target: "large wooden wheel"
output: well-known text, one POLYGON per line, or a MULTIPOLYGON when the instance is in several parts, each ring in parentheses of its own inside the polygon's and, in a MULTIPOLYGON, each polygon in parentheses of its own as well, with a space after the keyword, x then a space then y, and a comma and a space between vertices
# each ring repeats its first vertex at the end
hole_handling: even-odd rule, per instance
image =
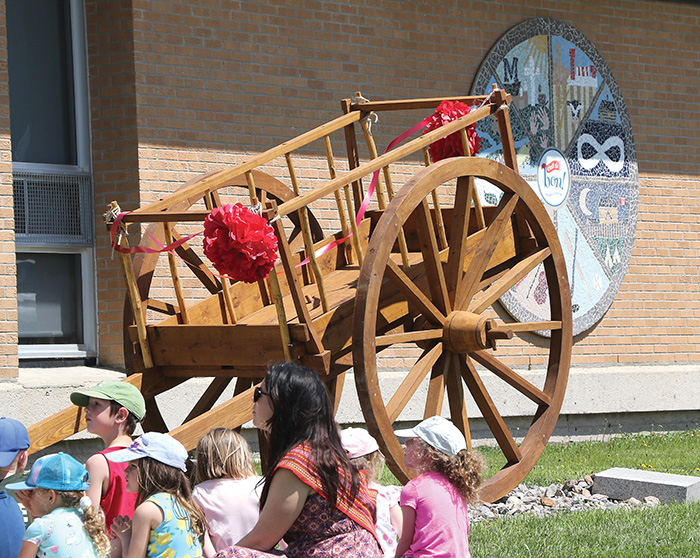
MULTIPOLYGON (((144 372, 140 387, 146 402, 147 411, 144 426, 148 430, 166 432, 179 425, 166 424, 160 409, 156 396, 183 383, 191 377, 207 377, 205 373, 194 372, 189 376, 170 376, 157 369, 145 370, 136 346, 128 331, 134 322, 131 307, 127 299, 124 306, 124 351, 127 370, 131 372, 144 372)), ((235 416, 230 418, 228 426, 238 427, 250 420, 252 411, 251 386, 263 377, 265 363, 261 363, 260 378, 250 376, 234 378, 228 376, 208 377, 208 385, 200 396, 193 395, 181 404, 188 412, 181 424, 190 422, 212 408, 220 396, 235 378, 235 384, 231 409, 235 416)), ((142 253, 134 258, 134 271, 144 309, 161 314, 164 320, 174 319, 178 311, 177 306, 169 301, 162 301, 152 294, 155 270, 161 254, 142 253)), ((250 204, 249 188, 244 176, 239 176, 203 198, 181 200, 164 210, 168 212, 182 212, 191 209, 198 203, 203 210, 228 203, 250 204)), ((180 259, 190 264, 182 268, 193 277, 213 296, 222 291, 221 279, 207 260, 202 258, 186 243, 175 250, 180 259)), ((260 171, 252 171, 256 186, 255 195, 263 206, 269 199, 280 204, 295 197, 294 192, 282 182, 260 171)), ((148 226, 142 238, 143 244, 152 248, 158 248, 166 243, 162 223, 154 223, 148 226)), ((289 215, 288 240, 293 250, 302 249, 301 223, 298 212, 289 215)), ((309 211, 309 222, 313 241, 323 238, 323 232, 315 216, 309 211)), ((209 179, 210 174, 183 185, 181 189, 189 188, 195 182, 209 179)), ((172 240, 183 236, 173 227, 171 231, 172 240)))
POLYGON ((504 467, 483 484, 482 498, 493 502, 519 484, 539 458, 556 424, 566 387, 572 343, 572 321, 570 295, 564 259, 552 221, 530 186, 512 169, 485 158, 451 158, 425 168, 407 182, 391 202, 374 228, 360 274, 354 315, 353 360, 359 398, 369 430, 377 439, 393 473, 404 483, 412 474, 403 465, 403 449, 393 432, 394 422, 403 418, 423 418, 442 413, 445 396, 451 420, 461 429, 471 447, 469 408, 478 408, 503 455, 504 467), (549 304, 551 316, 547 322, 516 323, 491 308, 503 293, 519 284, 533 269, 542 280, 538 285, 549 304), (532 412, 523 430, 508 426, 496 403, 504 389, 510 398, 522 400, 532 412), (475 179, 485 180, 503 192, 497 207, 484 207, 483 219, 471 205, 475 195, 475 179), (377 361, 388 353, 392 368, 405 363, 406 375, 392 383, 393 371, 380 378, 377 361), (404 268, 396 245, 401 230, 419 242, 409 249, 410 266, 404 268), (541 362, 542 382, 524 378, 522 359, 529 352, 530 365, 541 362), (441 237, 438 227, 442 226, 434 202, 439 198, 446 233, 441 237), (451 204, 443 204, 447 192, 453 192, 451 204), (546 330, 547 336, 533 334, 546 330))

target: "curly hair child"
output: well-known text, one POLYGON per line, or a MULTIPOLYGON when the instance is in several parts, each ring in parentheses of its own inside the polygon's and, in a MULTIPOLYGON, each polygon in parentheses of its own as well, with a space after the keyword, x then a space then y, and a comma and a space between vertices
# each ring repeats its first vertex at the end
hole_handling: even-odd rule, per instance
POLYGON ((400 501, 403 514, 403 526, 395 557, 454 556, 471 558, 468 541, 469 528, 467 504, 477 499, 485 463, 483 457, 476 451, 468 450, 464 436, 452 423, 441 417, 435 416, 423 421, 412 429, 395 432, 398 437, 407 438, 404 465, 420 474, 403 488, 400 501))

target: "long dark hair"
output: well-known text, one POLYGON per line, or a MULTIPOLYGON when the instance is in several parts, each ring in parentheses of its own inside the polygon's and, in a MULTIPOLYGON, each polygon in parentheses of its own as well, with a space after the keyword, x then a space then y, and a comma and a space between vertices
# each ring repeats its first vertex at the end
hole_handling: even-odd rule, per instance
POLYGON ((332 507, 336 507, 339 490, 346 494, 351 502, 357 497, 361 478, 357 469, 349 460, 343 448, 328 392, 315 371, 291 362, 282 362, 269 367, 265 380, 265 386, 272 402, 273 414, 268 424, 270 430, 268 463, 260 505, 265 503, 274 471, 282 458, 297 445, 308 441, 311 447, 311 460, 317 468, 325 494, 332 507))

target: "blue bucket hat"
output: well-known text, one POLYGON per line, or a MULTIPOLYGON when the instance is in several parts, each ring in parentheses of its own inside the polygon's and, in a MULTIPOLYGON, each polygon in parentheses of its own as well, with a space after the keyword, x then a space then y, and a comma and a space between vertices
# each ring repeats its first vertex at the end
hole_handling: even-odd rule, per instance
POLYGON ((36 460, 31 469, 27 479, 23 482, 9 484, 5 487, 10 490, 32 490, 36 488, 54 489, 60 491, 78 491, 87 490, 89 486, 89 475, 84 466, 68 454, 60 453, 43 456, 36 460))
POLYGON ((105 455, 109 461, 120 463, 141 459, 145 457, 149 457, 164 464, 168 465, 186 472, 186 463, 188 456, 186 449, 183 445, 168 434, 153 432, 147 432, 135 441, 127 448, 110 453, 105 455))

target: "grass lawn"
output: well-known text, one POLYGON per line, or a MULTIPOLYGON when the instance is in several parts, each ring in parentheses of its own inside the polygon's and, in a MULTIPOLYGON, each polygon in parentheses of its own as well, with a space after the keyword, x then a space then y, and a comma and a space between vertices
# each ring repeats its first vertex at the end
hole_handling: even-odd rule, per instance
POLYGON ((475 558, 645 558, 697 558, 700 554, 700 502, 689 504, 673 504, 633 510, 598 511, 566 513, 541 518, 530 516, 476 523, 472 526, 469 538, 471 552, 475 558))
MULTIPOLYGON (((630 510, 565 512, 542 518, 527 516, 480 522, 473 525, 470 536, 470 548, 474 558, 587 558, 592 557, 619 558, 700 558, 700 502, 689 504, 676 504, 630 510)), ((666 434, 656 433, 610 437, 606 440, 548 445, 534 468, 524 480, 524 484, 544 486, 575 479, 613 467, 622 467, 686 475, 700 476, 700 429, 666 434)), ((497 448, 479 448, 489 464, 489 477, 505 463, 497 448)), ((384 483, 396 483, 395 478, 385 470, 384 483)))
MULTIPOLYGON (((590 441, 560 444, 550 443, 546 448, 535 466, 525 479, 524 484, 543 486, 572 479, 581 479, 585 475, 603 471, 612 467, 619 467, 686 475, 700 476, 700 430, 663 434, 656 433, 616 436, 603 441, 590 441)), ((506 462, 498 448, 479 448, 489 464, 488 477, 499 470, 506 462)))

